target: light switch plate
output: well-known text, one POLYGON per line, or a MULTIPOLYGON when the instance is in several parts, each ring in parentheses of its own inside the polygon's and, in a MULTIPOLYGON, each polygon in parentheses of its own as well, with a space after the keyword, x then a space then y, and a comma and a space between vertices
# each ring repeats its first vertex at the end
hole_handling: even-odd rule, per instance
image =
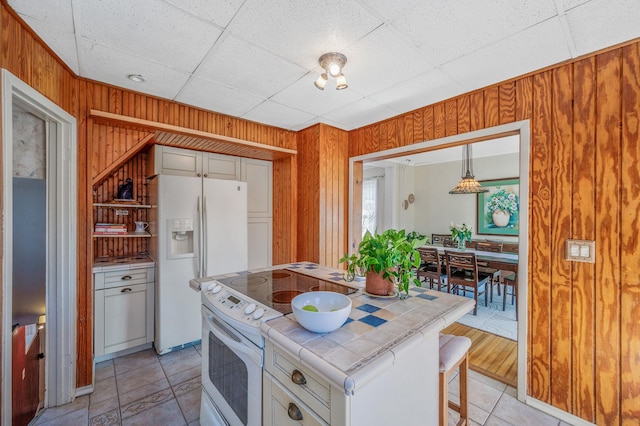
POLYGON ((595 263, 595 241, 591 240, 584 240, 566 239, 565 255, 565 259, 571 261, 586 262, 591 263, 595 263))

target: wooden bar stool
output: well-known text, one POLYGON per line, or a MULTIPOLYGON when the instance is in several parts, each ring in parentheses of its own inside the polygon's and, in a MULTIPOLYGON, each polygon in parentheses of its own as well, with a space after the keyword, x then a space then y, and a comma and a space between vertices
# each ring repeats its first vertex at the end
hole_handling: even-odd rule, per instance
POLYGON ((439 384, 439 413, 440 425, 444 426, 448 425, 448 407, 460 413, 460 419, 456 426, 464 426, 468 424, 468 352, 471 345, 471 340, 467 337, 442 334, 439 339, 439 361, 440 365, 439 384), (460 405, 456 404, 448 400, 448 385, 451 374, 455 371, 459 365, 460 395, 460 405))

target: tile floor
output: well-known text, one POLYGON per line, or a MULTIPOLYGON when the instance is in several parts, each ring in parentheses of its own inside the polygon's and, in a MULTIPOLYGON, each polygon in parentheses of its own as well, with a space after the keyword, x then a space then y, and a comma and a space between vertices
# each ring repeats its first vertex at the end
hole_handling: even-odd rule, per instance
MULTIPOLYGON (((200 373, 201 355, 200 345, 159 356, 151 349, 97 364, 94 393, 77 398, 73 403, 46 410, 35 424, 40 425, 80 426, 135 425, 199 425, 200 391, 200 373)), ((469 391, 471 425, 502 426, 552 425, 565 426, 564 422, 523 404, 515 398, 515 389, 474 372, 470 370, 469 391)), ((459 398, 458 377, 454 375, 450 384, 450 399, 457 402, 459 398)), ((455 424, 458 419, 458 414, 450 410, 449 424, 455 424)))

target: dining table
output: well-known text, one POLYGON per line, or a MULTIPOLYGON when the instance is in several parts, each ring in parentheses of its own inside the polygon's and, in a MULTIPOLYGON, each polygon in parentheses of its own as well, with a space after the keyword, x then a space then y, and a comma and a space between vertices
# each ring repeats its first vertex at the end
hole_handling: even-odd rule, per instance
MULTIPOLYGON (((465 249, 464 253, 475 253, 478 265, 479 266, 486 267, 498 270, 509 271, 514 271, 517 275, 518 267, 518 254, 514 253, 500 253, 476 250, 474 249, 465 249)), ((461 250, 455 248, 447 247, 440 245, 434 245, 428 244, 420 247, 439 249, 438 250, 441 260, 444 264, 444 255, 446 251, 460 252, 461 250)))

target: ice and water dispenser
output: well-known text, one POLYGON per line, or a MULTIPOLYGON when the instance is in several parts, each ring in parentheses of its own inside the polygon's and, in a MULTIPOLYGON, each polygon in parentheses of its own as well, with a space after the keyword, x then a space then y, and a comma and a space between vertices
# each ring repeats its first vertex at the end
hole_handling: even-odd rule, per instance
POLYGON ((168 258, 174 258, 191 257, 195 255, 194 230, 193 219, 183 218, 177 219, 167 219, 168 235, 169 240, 168 243, 168 258))

